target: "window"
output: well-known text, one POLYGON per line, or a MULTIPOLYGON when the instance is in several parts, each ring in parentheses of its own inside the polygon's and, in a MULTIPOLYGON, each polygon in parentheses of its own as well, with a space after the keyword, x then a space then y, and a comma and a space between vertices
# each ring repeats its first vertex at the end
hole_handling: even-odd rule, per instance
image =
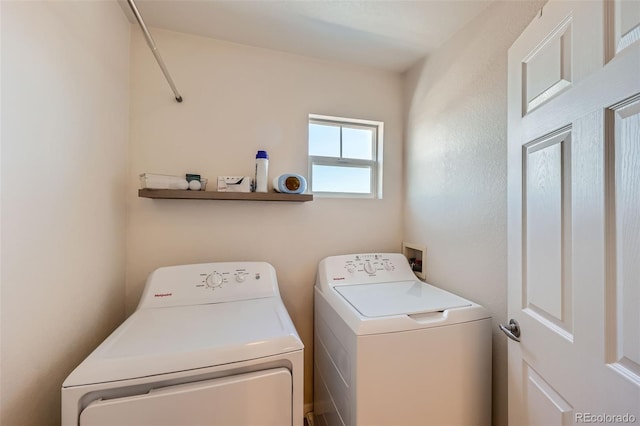
POLYGON ((313 194, 337 197, 381 198, 382 191, 382 177, 381 162, 377 159, 382 158, 382 145, 383 123, 371 121, 314 115, 310 115, 308 137, 310 190, 313 194))

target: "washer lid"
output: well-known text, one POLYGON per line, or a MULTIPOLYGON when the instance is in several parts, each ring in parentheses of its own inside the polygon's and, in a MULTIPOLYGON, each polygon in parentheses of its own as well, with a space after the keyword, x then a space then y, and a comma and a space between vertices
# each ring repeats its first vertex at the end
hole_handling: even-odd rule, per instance
POLYGON ((415 281, 403 281, 395 282, 341 286, 334 286, 335 290, 362 315, 368 317, 376 317, 435 312, 453 308, 471 306, 470 302, 460 297, 423 282, 415 281))
POLYGON ((144 309, 137 310, 77 367, 65 381, 63 387, 83 385, 122 380, 208 367, 266 357, 303 349, 303 346, 284 306, 278 297, 224 303, 144 309))

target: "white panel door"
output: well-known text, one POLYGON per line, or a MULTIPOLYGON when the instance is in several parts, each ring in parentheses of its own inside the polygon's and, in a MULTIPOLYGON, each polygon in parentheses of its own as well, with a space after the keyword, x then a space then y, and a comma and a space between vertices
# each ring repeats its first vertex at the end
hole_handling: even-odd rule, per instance
POLYGON ((549 1, 509 50, 508 165, 509 316, 519 324, 520 341, 509 340, 509 425, 565 425, 585 423, 605 423, 640 422, 640 0, 549 1))
POLYGON ((258 372, 248 373, 221 378, 155 389, 145 394, 105 400, 98 400, 91 403, 81 412, 80 426, 174 426, 180 425, 237 426, 283 426, 292 424, 292 385, 290 372, 285 367, 258 372))

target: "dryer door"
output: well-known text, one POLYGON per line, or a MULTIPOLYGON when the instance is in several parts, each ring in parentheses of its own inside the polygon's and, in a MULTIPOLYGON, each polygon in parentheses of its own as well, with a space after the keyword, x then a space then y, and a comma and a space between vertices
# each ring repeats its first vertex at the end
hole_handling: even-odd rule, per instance
POLYGON ((106 400, 96 400, 89 404, 80 415, 80 426, 93 426, 134 425, 139 426, 212 425, 230 425, 239 426, 258 425, 279 426, 292 424, 292 382, 290 372, 284 368, 273 369, 154 389, 145 394, 106 400))

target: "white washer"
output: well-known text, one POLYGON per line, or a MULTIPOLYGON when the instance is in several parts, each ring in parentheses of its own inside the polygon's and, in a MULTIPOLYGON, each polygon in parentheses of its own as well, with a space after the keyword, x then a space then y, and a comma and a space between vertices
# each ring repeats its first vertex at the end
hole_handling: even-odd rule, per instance
POLYGON ((487 310, 472 302, 417 280, 403 255, 373 253, 329 257, 320 261, 315 289, 314 390, 314 412, 318 425, 378 426, 473 425, 483 426, 491 423, 491 335, 490 316, 487 310))
POLYGON ((150 275, 137 310, 70 374, 62 386, 62 424, 87 426, 108 425, 225 425, 303 425, 303 345, 280 297, 275 270, 271 265, 261 262, 229 262, 177 266, 158 269, 150 275))

